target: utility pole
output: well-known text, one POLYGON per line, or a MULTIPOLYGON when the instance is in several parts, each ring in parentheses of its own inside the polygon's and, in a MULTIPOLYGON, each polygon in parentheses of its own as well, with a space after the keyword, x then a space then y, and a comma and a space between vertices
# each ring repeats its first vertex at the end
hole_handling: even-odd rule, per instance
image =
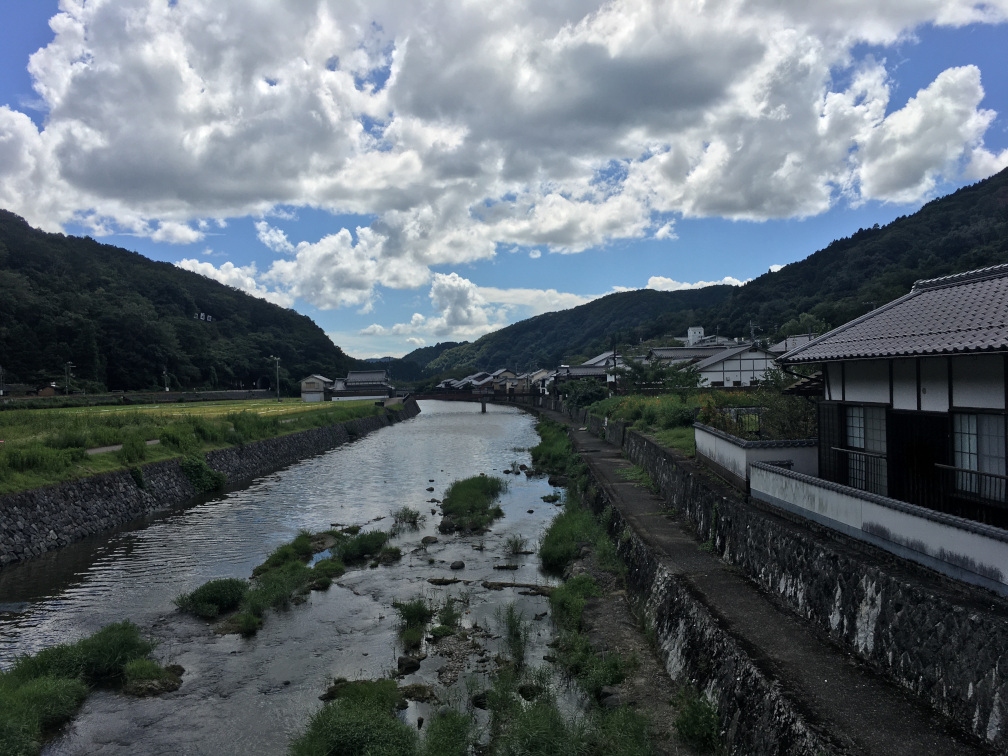
POLYGON ((69 391, 69 381, 71 373, 70 374, 71 369, 76 366, 73 363, 69 361, 65 363, 65 395, 69 396, 68 395, 69 391))
POLYGON ((276 386, 277 400, 279 404, 280 400, 279 371, 279 356, 270 355, 268 359, 271 359, 275 361, 276 375, 276 386))

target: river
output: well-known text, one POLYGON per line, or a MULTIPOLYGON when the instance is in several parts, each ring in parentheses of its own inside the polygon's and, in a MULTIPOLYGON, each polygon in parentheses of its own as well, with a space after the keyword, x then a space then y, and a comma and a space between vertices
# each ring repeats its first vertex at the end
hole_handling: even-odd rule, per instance
MULTIPOLYGON (((184 666, 183 686, 174 693, 141 700, 103 689, 93 693, 70 725, 46 747, 45 754, 160 754, 282 753, 321 704, 318 697, 334 677, 375 678, 390 675, 401 652, 392 601, 423 595, 437 602, 449 594, 468 601, 464 625, 494 629, 499 608, 514 600, 533 627, 530 660, 539 663, 550 635, 549 622, 532 620, 546 611, 545 599, 512 589, 485 591, 483 580, 549 584, 534 555, 510 556, 503 547, 508 536, 522 535, 532 549, 556 510, 540 498, 553 491, 545 479, 503 474, 510 486, 500 500, 506 516, 482 536, 439 536, 432 503, 453 480, 483 473, 499 475, 513 463, 530 464, 528 448, 538 443, 533 417, 513 408, 488 405, 485 415, 475 403, 424 401, 420 415, 253 482, 250 486, 185 509, 173 511, 0 572, 0 668, 9 667, 15 656, 83 637, 112 622, 131 619, 158 641, 157 659, 184 666), (392 512, 405 504, 427 515, 423 528, 396 537, 404 559, 392 566, 351 570, 326 592, 313 592, 306 604, 268 616, 264 627, 253 639, 216 635, 207 623, 175 612, 172 598, 216 577, 246 577, 277 546, 294 538, 300 529, 323 530, 337 524, 390 529, 392 512), (464 579, 458 586, 433 587, 427 579, 440 577, 464 579), (425 535, 437 535, 439 542, 422 549, 419 540, 425 535), (516 571, 494 570, 505 562, 519 565, 516 571), (450 563, 464 560, 465 569, 451 572, 450 563)), ((485 656, 468 659, 465 674, 447 694, 457 702, 469 687, 482 685, 490 669, 485 656)), ((410 681, 435 683, 445 662, 434 647, 410 681)), ((413 722, 430 712, 425 704, 412 704, 405 716, 413 722)))

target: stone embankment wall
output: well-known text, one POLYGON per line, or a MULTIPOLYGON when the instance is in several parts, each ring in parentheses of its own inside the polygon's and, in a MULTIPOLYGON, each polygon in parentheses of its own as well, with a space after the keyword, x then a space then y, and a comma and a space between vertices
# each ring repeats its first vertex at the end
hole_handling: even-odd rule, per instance
POLYGON ((1008 747, 1008 677, 1002 673, 1008 666, 1008 607, 1001 597, 968 584, 955 582, 808 522, 796 522, 716 488, 698 469, 641 435, 626 431, 623 448, 628 459, 644 468, 659 487, 665 502, 688 517, 701 541, 709 541, 725 561, 734 565, 771 595, 840 645, 975 735, 1000 748, 1008 747))
MULTIPOLYGON (((118 471, 6 496, 0 498, 0 569, 15 562, 23 561, 97 533, 105 532, 146 514, 185 504, 199 495, 182 471, 178 459, 141 466, 144 484, 142 489, 128 471, 118 471)), ((416 416, 420 412, 416 402, 409 400, 400 410, 230 448, 206 453, 207 466, 226 475, 228 489, 238 487, 253 479, 328 450, 400 420, 416 416)))
MULTIPOLYGON (((832 641, 993 747, 1008 750, 1008 601, 988 591, 947 578, 821 526, 741 496, 690 461, 617 422, 606 423, 578 409, 567 414, 591 432, 622 448, 627 460, 642 467, 656 483, 667 506, 688 518, 699 541, 709 543, 725 562, 733 564, 778 602, 811 624, 832 641)), ((733 699, 754 707, 759 727, 785 727, 792 719, 774 691, 765 687, 751 663, 720 632, 708 613, 658 567, 635 538, 626 556, 631 566, 631 585, 649 604, 670 669, 682 667, 689 676, 716 691, 731 732, 747 726, 729 712, 740 711, 733 699), (769 694, 766 706, 778 713, 768 719, 758 698, 769 694)), ((796 718, 793 734, 779 733, 788 742, 812 742, 796 718)), ((564 405, 546 398, 536 405, 565 413, 564 405)))
MULTIPOLYGON (((723 728, 727 752, 759 756, 795 755, 824 756, 844 751, 826 735, 808 726, 806 720, 782 691, 778 683, 765 675, 731 634, 723 629, 707 607, 693 595, 684 581, 671 574, 661 563, 652 549, 633 533, 614 507, 607 521, 621 557, 628 566, 627 581, 630 592, 642 603, 647 621, 654 630, 666 668, 673 680, 684 682, 689 681, 714 700, 723 728)), ((593 507, 601 512, 611 503, 603 485, 595 485, 593 507)))

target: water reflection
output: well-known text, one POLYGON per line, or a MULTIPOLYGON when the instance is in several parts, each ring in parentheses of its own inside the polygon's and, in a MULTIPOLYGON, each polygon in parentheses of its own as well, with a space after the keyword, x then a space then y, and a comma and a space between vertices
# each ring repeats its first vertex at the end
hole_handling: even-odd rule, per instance
POLYGON ((187 509, 153 517, 112 534, 95 538, 0 572, 0 667, 7 668, 15 656, 88 634, 107 624, 127 617, 144 626, 171 610, 173 597, 215 577, 247 577, 272 549, 294 537, 299 529, 326 529, 332 524, 362 524, 386 517, 403 504, 429 512, 428 498, 440 497, 447 484, 457 478, 507 467, 511 460, 528 458, 518 451, 537 443, 531 418, 512 408, 489 406, 485 415, 475 403, 421 402, 422 415, 254 482, 250 487, 187 509))

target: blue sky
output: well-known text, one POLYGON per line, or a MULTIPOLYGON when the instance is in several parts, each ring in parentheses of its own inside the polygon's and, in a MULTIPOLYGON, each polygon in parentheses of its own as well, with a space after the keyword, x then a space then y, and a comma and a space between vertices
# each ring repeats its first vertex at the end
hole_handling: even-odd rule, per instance
POLYGON ((81 0, 0 2, 0 204, 46 230, 85 234, 201 273, 312 316, 343 349, 356 356, 398 355, 437 341, 470 339, 534 314, 569 307, 615 290, 737 283, 797 260, 862 227, 883 223, 1008 166, 1008 77, 1004 77, 1008 1, 934 0, 736 3, 709 1, 702 12, 679 0, 568 0, 547 4, 525 0, 461 6, 448 0, 239 4, 196 0, 81 0))

